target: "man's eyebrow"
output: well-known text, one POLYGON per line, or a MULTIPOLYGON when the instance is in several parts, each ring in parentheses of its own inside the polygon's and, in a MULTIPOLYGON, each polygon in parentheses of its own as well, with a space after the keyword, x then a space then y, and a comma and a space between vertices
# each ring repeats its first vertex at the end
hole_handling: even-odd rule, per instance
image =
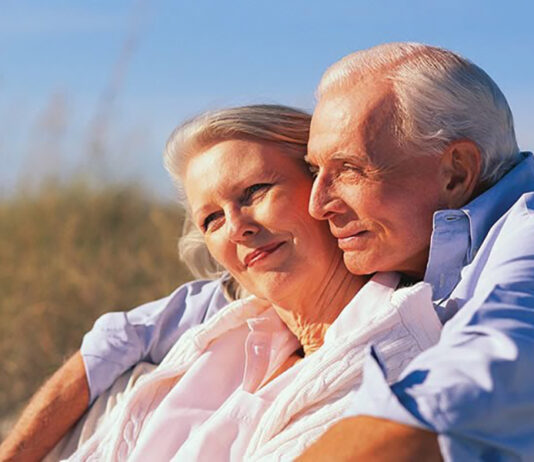
MULTIPOLYGON (((368 160, 367 156, 363 156, 351 153, 350 154, 340 151, 331 154, 333 155, 327 161, 342 162, 350 162, 363 164, 367 164, 368 160)), ((310 155, 306 154, 304 157, 305 162, 311 165, 316 165, 316 162, 313 161, 310 155)))
POLYGON ((367 154, 349 153, 338 151, 331 156, 330 160, 335 162, 352 164, 357 167, 363 168, 369 176, 378 175, 384 175, 394 170, 396 166, 395 164, 383 165, 373 162, 367 154))
MULTIPOLYGON (((353 156, 344 154, 345 153, 339 152, 335 152, 328 160, 349 160, 354 157, 353 156)), ((309 154, 304 155, 304 161, 311 164, 315 164, 314 163, 309 154)))
POLYGON ((347 153, 338 151, 333 154, 330 158, 330 160, 340 162, 357 162, 362 163, 367 161, 368 159, 364 156, 359 155, 352 153, 347 153))

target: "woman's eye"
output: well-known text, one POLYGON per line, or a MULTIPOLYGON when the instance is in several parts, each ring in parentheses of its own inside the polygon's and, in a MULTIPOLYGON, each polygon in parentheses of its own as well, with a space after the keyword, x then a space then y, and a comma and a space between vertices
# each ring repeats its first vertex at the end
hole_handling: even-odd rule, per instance
POLYGON ((241 198, 241 203, 244 205, 248 205, 253 198, 261 193, 267 192, 272 185, 273 184, 267 183, 259 183, 250 186, 246 188, 241 198))
POLYGON ((202 228, 204 232, 215 228, 221 216, 221 212, 215 212, 210 214, 206 217, 202 223, 202 228))

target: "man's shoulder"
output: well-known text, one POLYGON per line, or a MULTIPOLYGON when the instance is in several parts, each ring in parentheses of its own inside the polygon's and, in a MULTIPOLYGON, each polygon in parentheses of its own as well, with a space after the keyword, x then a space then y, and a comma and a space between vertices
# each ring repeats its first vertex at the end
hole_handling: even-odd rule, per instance
POLYGON ((534 216, 534 191, 531 191, 522 195, 510 209, 510 214, 514 215, 519 215, 526 219, 532 220, 534 216))
POLYGON ((534 226, 534 192, 529 192, 523 194, 510 208, 495 225, 487 236, 491 239, 492 234, 496 234, 495 239, 495 244, 505 242, 509 245, 516 246, 519 242, 521 245, 530 244, 534 244, 534 234, 531 234, 534 226))
POLYGON ((479 286, 487 286, 493 284, 501 285, 514 280, 519 276, 522 280, 526 276, 530 277, 534 275, 534 191, 523 194, 494 225, 490 230, 483 242, 472 264, 465 269, 463 276, 468 278, 473 276, 479 286))
POLYGON ((184 283, 173 291, 170 295, 159 301, 159 303, 168 307, 176 304, 183 305, 206 305, 206 307, 211 304, 212 301, 219 298, 224 297, 222 282, 222 278, 211 280, 195 280, 184 283))
POLYGON ((453 291, 450 297, 458 305, 456 309, 462 307, 469 299, 486 292, 497 286, 504 287, 519 281, 534 280, 534 192, 529 192, 521 195, 506 212, 491 228, 483 240, 473 261, 463 268, 460 281, 453 291))

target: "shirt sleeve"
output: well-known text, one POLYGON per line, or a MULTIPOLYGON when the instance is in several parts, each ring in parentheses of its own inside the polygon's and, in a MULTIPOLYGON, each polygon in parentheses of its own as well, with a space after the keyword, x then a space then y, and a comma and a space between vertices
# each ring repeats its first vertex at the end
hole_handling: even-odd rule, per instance
POLYGON ((380 365, 379 356, 369 353, 364 371, 364 379, 361 387, 356 393, 351 411, 352 415, 362 414, 385 418, 431 430, 440 434, 438 439, 444 460, 534 460, 534 298, 534 194, 521 199, 504 219, 498 222, 486 238, 491 244, 491 249, 477 257, 469 269, 473 290, 459 311, 444 327, 439 343, 416 357, 405 370, 397 382, 389 386, 380 365))
POLYGON ((184 284, 167 297, 140 306, 128 312, 113 312, 102 315, 95 323, 93 329, 84 336, 81 349, 90 390, 90 399, 91 403, 123 373, 140 361, 159 363, 184 331, 190 327, 201 323, 227 304, 223 293, 220 279, 212 281, 200 280, 184 284))

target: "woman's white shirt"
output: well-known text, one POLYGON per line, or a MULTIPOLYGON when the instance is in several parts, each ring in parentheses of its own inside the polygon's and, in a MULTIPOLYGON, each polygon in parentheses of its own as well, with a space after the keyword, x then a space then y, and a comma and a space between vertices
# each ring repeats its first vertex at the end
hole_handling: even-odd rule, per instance
POLYGON ((394 381, 410 360, 438 341, 441 325, 432 307, 430 287, 424 283, 394 291, 400 277, 394 273, 376 274, 352 300, 328 330, 322 347, 262 387, 264 383, 300 346, 296 338, 281 321, 272 307, 260 300, 252 298, 232 303, 204 325, 191 329, 173 348, 159 367, 136 385, 130 397, 115 410, 94 436, 73 455, 72 460, 173 460, 291 460, 299 454, 332 424, 341 418, 349 406, 352 394, 361 382, 365 347, 373 343, 387 366, 389 381, 394 381))

